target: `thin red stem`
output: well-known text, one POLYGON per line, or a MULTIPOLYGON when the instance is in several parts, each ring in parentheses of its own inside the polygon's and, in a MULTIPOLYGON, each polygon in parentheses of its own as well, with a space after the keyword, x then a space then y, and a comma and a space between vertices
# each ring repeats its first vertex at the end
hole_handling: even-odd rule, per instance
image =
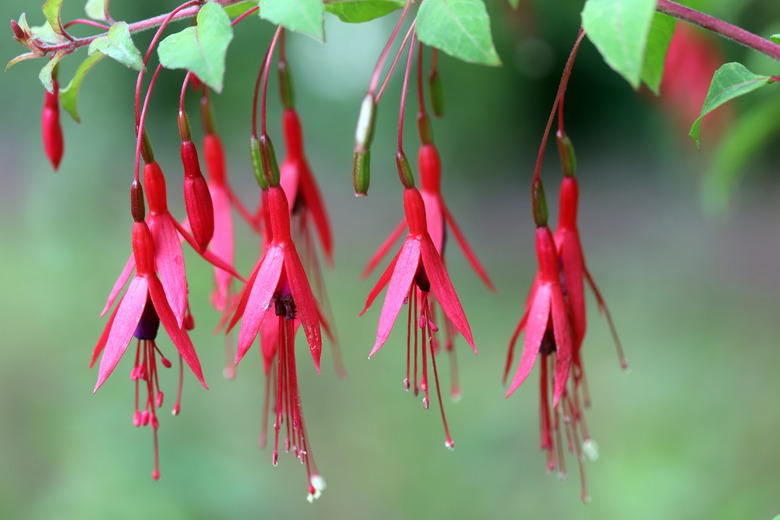
POLYGON ((383 83, 376 97, 375 103, 378 103, 382 96, 387 86, 397 64, 403 54, 403 50, 409 38, 414 32, 415 22, 413 22, 406 34, 392 63, 387 74, 383 83))
POLYGON ((668 0, 658 0, 656 10, 689 23, 699 26, 768 56, 780 62, 780 45, 719 19, 668 0))
POLYGON ((371 78, 368 92, 373 95, 376 91, 382 67, 393 43, 404 21, 412 2, 409 0, 404 7, 399 19, 378 60, 371 78))
POLYGON ((422 78, 423 74, 423 44, 419 42, 418 47, 417 79, 418 100, 419 112, 423 118, 427 120, 427 115, 425 107, 424 98, 423 82, 422 78))
POLYGON ((251 8, 241 15, 239 16, 231 22, 231 26, 234 26, 244 19, 253 14, 259 10, 259 6, 256 6, 251 8))
POLYGON ((580 28, 578 35, 568 59, 565 65, 561 80, 543 136, 537 159, 534 175, 534 180, 540 179, 541 166, 543 157, 553 120, 555 116, 558 105, 561 100, 566 89, 576 55, 580 44, 585 34, 582 28, 580 28))
MULTIPOLYGON (((182 113, 184 112, 184 106, 187 87, 190 79, 192 75, 192 73, 188 71, 186 74, 182 84, 180 95, 179 108, 179 112, 182 113)), ((204 85, 204 89, 206 88, 204 85)))
POLYGON ((267 111, 267 95, 268 73, 273 52, 283 30, 283 29, 280 25, 275 33, 266 55, 263 67, 262 80, 261 114, 261 135, 267 135, 267 119, 266 115, 267 111))
POLYGON ((415 39, 415 34, 412 32, 404 77, 401 95, 398 131, 398 151, 399 153, 403 151, 403 135, 404 117, 406 97, 408 87, 408 83, 412 62, 415 39))
POLYGON ((154 87, 157 78, 162 66, 160 63, 155 70, 151 79, 140 115, 137 131, 137 140, 135 158, 134 179, 138 183, 140 179, 140 164, 141 148, 143 140, 144 123, 151 93, 154 87))
POLYGON ((63 25, 63 28, 66 29, 74 25, 85 25, 94 27, 102 29, 106 31, 109 29, 109 26, 105 24, 91 20, 85 19, 75 19, 63 25))

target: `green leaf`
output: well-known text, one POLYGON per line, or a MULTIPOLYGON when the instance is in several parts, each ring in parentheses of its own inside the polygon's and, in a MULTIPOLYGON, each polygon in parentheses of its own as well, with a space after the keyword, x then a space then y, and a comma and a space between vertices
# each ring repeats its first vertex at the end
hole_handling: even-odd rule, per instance
POLYGON ((582 25, 588 37, 601 54, 607 64, 625 78, 635 89, 639 87, 642 75, 646 44, 653 19, 657 0, 587 0, 582 13, 582 25))
POLYGON ((91 56, 99 52, 112 58, 122 64, 133 69, 138 70, 144 69, 143 57, 133 42, 128 26, 125 22, 116 22, 110 28, 107 35, 96 38, 89 46, 88 55, 91 56))
POLYGON ((384 16, 404 6, 405 0, 333 0, 325 4, 325 10, 330 13, 336 15, 341 21, 351 23, 360 23, 384 16))
POLYGON ((44 15, 54 32, 64 37, 65 31, 61 22, 60 13, 63 0, 47 0, 44 4, 42 8, 44 15))
POLYGON ((321 0, 259 0, 260 9, 259 13, 260 17, 290 30, 310 35, 320 41, 324 41, 324 6, 321 0))
POLYGON ((732 62, 723 65, 715 72, 699 116, 692 125, 689 135, 696 141, 698 147, 700 143, 700 127, 703 117, 716 108, 730 100, 753 91, 768 84, 771 80, 771 76, 764 76, 753 74, 742 63, 732 62))
POLYGON ((48 62, 41 70, 39 74, 39 78, 44 87, 48 92, 53 93, 53 84, 52 75, 54 68, 63 57, 70 52, 63 50, 57 52, 50 58, 48 62))
POLYGON ((41 26, 36 26, 29 28, 33 38, 37 38, 46 43, 51 45, 61 43, 66 41, 63 37, 56 33, 48 21, 41 26))
POLYGON ((107 14, 109 0, 87 0, 85 7, 85 11, 88 17, 97 20, 103 21, 107 21, 106 12, 107 14))
POLYGON ((39 53, 28 52, 17 56, 8 62, 5 68, 6 71, 16 64, 22 61, 35 58, 40 58, 41 56, 39 53))
POLYGON ((246 0, 224 7, 226 14, 232 19, 237 17, 243 14, 250 9, 258 5, 258 0, 246 0))
POLYGON ((419 8, 416 20, 416 33, 420 41, 430 46, 438 48, 454 57, 467 62, 495 66, 499 66, 501 62, 494 48, 490 30, 490 21, 483 0, 425 0, 419 8))
POLYGON ((719 142, 701 188, 701 198, 704 208, 713 214, 720 214, 728 210, 732 197, 737 185, 747 170, 746 165, 759 154, 759 150, 770 144, 780 130, 780 105, 769 99, 769 102, 759 103, 743 114, 732 124, 728 127, 727 132, 719 142))
MULTIPOLYGON (((780 44, 780 34, 775 34, 770 36, 770 39, 773 43, 780 44)), ((774 519, 775 520, 780 520, 780 515, 774 519)))
POLYGON ((63 109, 67 111, 75 121, 80 123, 81 121, 77 111, 77 98, 81 84, 86 74, 94 65, 106 56, 101 53, 97 53, 86 58, 79 66, 69 84, 64 88, 60 90, 60 101, 63 109))
POLYGON ((190 71, 216 92, 221 92, 223 85, 225 69, 225 61, 227 49, 233 37, 233 32, 230 20, 222 7, 215 2, 207 2, 200 10, 196 19, 197 23, 196 27, 190 27, 167 37, 158 45, 158 53, 160 61, 164 67, 171 69, 186 69, 190 71))
POLYGON ((659 95, 659 89, 663 76, 665 60, 668 48, 674 33, 675 25, 675 19, 665 14, 656 13, 653 18, 648 36, 641 77, 642 81, 657 95, 659 95))

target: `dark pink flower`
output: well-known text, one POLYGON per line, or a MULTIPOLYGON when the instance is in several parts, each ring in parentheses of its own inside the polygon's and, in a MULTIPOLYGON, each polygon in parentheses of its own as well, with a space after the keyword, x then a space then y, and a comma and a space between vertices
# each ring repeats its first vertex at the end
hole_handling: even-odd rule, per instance
MULTIPOLYGON (((407 375, 404 383, 406 388, 413 384, 416 393, 418 388, 417 369, 418 327, 422 332, 422 377, 419 381, 419 388, 425 392, 424 404, 427 408, 429 401, 429 391, 427 367, 427 353, 431 354, 437 393, 441 408, 441 397, 431 336, 439 330, 432 319, 429 295, 435 296, 445 314, 476 353, 471 331, 467 319, 438 252, 427 230, 426 207, 417 188, 409 187, 404 190, 404 206, 409 232, 399 252, 393 259, 369 295, 363 313, 367 310, 384 287, 388 287, 380 317, 375 344, 369 356, 373 356, 384 344, 404 303, 409 303, 409 317, 407 341, 407 375), (414 328, 415 360, 414 378, 410 382, 411 346, 411 332, 414 328)), ((448 447, 453 447, 442 406, 442 415, 448 447)))
POLYGON ((57 170, 63 156, 64 148, 63 134, 60 122, 59 99, 59 87, 56 78, 52 79, 52 92, 45 91, 44 107, 42 113, 42 135, 44 150, 54 169, 57 170))

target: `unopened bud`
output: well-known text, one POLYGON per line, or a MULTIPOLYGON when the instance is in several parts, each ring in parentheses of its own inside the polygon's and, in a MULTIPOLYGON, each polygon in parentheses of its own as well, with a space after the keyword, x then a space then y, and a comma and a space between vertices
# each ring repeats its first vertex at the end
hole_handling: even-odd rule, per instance
POLYGON ((252 163, 256 179, 262 190, 266 190, 270 187, 264 176, 259 142, 255 136, 250 137, 250 151, 252 163))
POLYGON ((214 230, 214 221, 213 206, 209 190, 205 179, 202 174, 194 177, 186 176, 184 180, 184 199, 187 214, 194 237, 200 248, 201 252, 206 250, 213 236, 214 230))
POLYGON ((261 163, 264 176, 270 186, 279 186, 280 182, 280 172, 273 145, 268 134, 262 134, 259 139, 261 163))
POLYGON ((138 181, 134 181, 131 185, 130 195, 131 209, 131 214, 135 222, 143 222, 145 218, 145 208, 143 190, 142 186, 138 181))
POLYGON ((369 92, 362 101, 356 129, 355 140, 355 151, 359 150, 366 151, 370 148, 374 133, 377 107, 373 95, 369 92))
POLYGON ((531 196, 532 194, 532 209, 535 223, 537 227, 543 227, 547 226, 548 216, 548 210, 543 185, 540 179, 534 179, 532 183, 531 196))
POLYGON ((59 103, 59 92, 57 80, 53 79, 53 92, 45 91, 44 105, 42 113, 42 138, 45 152, 55 170, 57 170, 62 158, 64 149, 64 143, 62 130, 60 122, 59 103))
POLYGON ((402 150, 399 150, 396 155, 396 163, 400 180, 405 188, 412 188, 415 186, 413 174, 408 160, 405 154, 402 150))
POLYGON ((444 99, 442 83, 438 70, 435 70, 430 73, 428 80, 429 80, 429 91, 432 111, 435 117, 439 118, 443 116, 444 112, 444 99))
POLYGON ((574 177, 576 173, 576 158, 574 149, 571 141, 566 133, 560 130, 559 129, 556 135, 556 139, 561 159, 564 176, 569 177, 574 177))
POLYGON ((25 40, 27 37, 24 31, 23 30, 15 20, 11 20, 10 22, 15 39, 16 38, 20 40, 25 40))
POLYGON ((356 196, 366 196, 370 185, 370 150, 366 150, 362 151, 355 151, 353 161, 353 185, 356 196))

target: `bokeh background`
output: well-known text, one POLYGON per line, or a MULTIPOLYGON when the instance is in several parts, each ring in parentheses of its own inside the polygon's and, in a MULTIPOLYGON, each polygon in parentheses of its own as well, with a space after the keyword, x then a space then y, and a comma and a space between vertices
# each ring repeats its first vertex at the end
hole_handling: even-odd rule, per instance
MULTIPOLYGON (((152 432, 132 427, 131 362, 126 358, 97 396, 91 393, 97 373, 86 366, 104 323, 97 315, 128 254, 130 222, 126 199, 133 165, 132 102, 135 74, 106 59, 86 78, 80 98, 81 126, 62 115, 67 150, 59 172, 53 174, 41 150, 40 119, 43 91, 35 76, 42 62, 24 62, 4 74, 0 83, 0 313, 3 334, 0 368, 0 517, 9 519, 208 518, 770 519, 780 512, 779 378, 780 232, 777 209, 779 148, 771 130, 762 146, 745 154, 738 171, 744 174, 725 212, 702 203, 702 181, 720 152, 719 132, 706 133, 700 151, 652 94, 635 92, 605 66, 587 40, 576 64, 567 101, 567 127, 579 154, 582 238, 589 265, 613 312, 632 370, 620 372, 607 327, 590 300, 590 323, 584 349, 593 404, 586 417, 601 457, 586 465, 592 503, 582 505, 575 471, 564 482, 545 472, 538 436, 537 373, 507 401, 500 379, 506 349, 535 269, 528 189, 539 140, 564 62, 577 29, 581 2, 523 2, 519 13, 491 0, 487 2, 503 67, 490 69, 441 58, 447 114, 433 126, 443 159, 445 197, 499 289, 495 295, 483 288, 453 243, 449 255, 450 273, 471 322, 480 355, 458 344, 463 400, 445 403, 457 449, 446 451, 439 416, 402 391, 405 358, 403 325, 374 359, 367 361, 380 306, 357 318, 373 280, 360 281, 363 264, 401 216, 401 194, 393 163, 400 77, 393 81, 380 107, 370 197, 355 199, 350 182, 352 142, 356 113, 375 61, 396 17, 352 27, 327 16, 327 45, 296 35, 288 43, 309 158, 331 211, 336 239, 336 268, 325 273, 349 378, 337 380, 327 348, 319 377, 302 346, 298 357, 303 405, 312 449, 329 487, 315 505, 306 503, 305 469, 287 454, 272 468, 270 450, 259 451, 263 379, 259 355, 248 355, 232 382, 222 378, 222 338, 211 334, 219 319, 208 303, 212 271, 188 251, 186 255, 196 327, 193 335, 211 390, 205 391, 188 376, 181 416, 160 415, 162 480, 152 482, 152 432)), ((217 127, 226 143, 231 181, 248 204, 258 199, 246 149, 253 79, 273 29, 254 18, 240 24, 230 50, 225 91, 214 99, 217 127)), ((183 216, 175 117, 181 73, 167 72, 154 95, 148 128, 168 181, 173 214, 183 216)), ((719 0, 694 5, 767 35, 780 32, 780 8, 771 2, 719 0)), ((115 19, 135 20, 173 7, 173 3, 116 1, 111 4, 115 19)), ((778 74, 777 63, 754 57, 735 45, 714 43, 726 60, 743 59, 757 73, 778 74)), ((246 274, 257 258, 258 239, 238 224, 237 268, 246 274)), ((33 24, 42 21, 37 1, 2 2, 0 19, 8 20, 25 11, 33 24)), ((778 106, 777 86, 735 106, 734 115, 778 106)), ((553 210, 561 169, 552 147, 543 172, 553 210)), ((271 83, 269 123, 281 154, 277 90, 271 83)), ((7 29, 0 46, 6 61, 21 51, 7 29)), ((410 114, 406 145, 410 157, 416 156, 417 142, 410 114)), ((80 1, 65 1, 65 20, 82 16, 80 1)), ((175 391, 175 369, 161 383, 171 400, 175 391)), ((65 83, 79 60, 69 59, 61 66, 65 83)))

